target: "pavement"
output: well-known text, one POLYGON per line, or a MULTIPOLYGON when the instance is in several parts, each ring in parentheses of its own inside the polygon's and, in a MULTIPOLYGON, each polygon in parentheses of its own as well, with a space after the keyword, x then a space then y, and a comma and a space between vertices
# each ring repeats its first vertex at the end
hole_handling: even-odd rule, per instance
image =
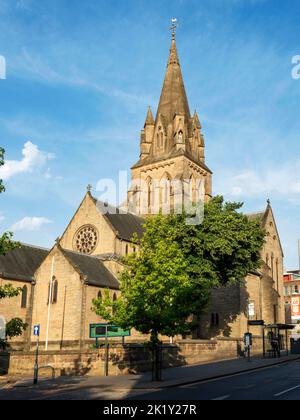
MULTIPOLYGON (((196 388, 204 385, 204 390, 209 390, 207 383, 227 381, 234 382, 238 377, 259 374, 263 371, 295 364, 299 370, 299 385, 300 383, 300 355, 296 356, 284 356, 279 359, 264 359, 260 357, 253 358, 250 363, 245 359, 237 359, 217 362, 213 363, 172 368, 163 370, 163 382, 152 382, 150 373, 139 375, 100 377, 91 376, 77 377, 63 377, 52 380, 42 379, 37 386, 33 386, 31 378, 4 378, 0 379, 0 400, 36 399, 108 399, 112 400, 134 398, 140 399, 144 398, 151 399, 155 397, 162 399, 164 395, 172 400, 180 390, 185 390, 194 384, 196 388)), ((184 398, 191 399, 191 394, 187 394, 183 391, 184 398)), ((215 394, 214 386, 211 393, 215 394)), ((207 395, 203 391, 200 395, 207 395)))

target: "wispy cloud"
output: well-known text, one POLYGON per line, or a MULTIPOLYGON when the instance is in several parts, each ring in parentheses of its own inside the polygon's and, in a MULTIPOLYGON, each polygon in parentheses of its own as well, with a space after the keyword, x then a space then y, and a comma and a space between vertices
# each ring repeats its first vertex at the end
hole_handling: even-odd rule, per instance
POLYGON ((96 92, 106 96, 114 98, 130 106, 135 106, 139 104, 147 105, 155 101, 153 96, 143 94, 132 91, 127 91, 118 87, 117 80, 115 84, 111 82, 99 82, 99 78, 95 79, 93 75, 82 70, 79 65, 73 64, 61 67, 57 62, 55 66, 55 61, 51 55, 47 54, 40 55, 30 51, 26 48, 22 48, 22 53, 10 62, 11 67, 19 77, 32 78, 44 83, 63 85, 75 88, 79 88, 96 92))
POLYGON ((271 166, 257 170, 250 168, 238 173, 230 172, 232 173, 227 172, 223 178, 219 178, 217 186, 218 191, 222 191, 227 195, 234 198, 258 198, 262 197, 266 198, 270 195, 273 197, 300 203, 300 173, 299 169, 300 165, 300 161, 298 161, 293 164, 286 164, 275 167, 271 166))
POLYGON ((24 173, 30 173, 45 166, 49 160, 54 159, 54 155, 49 153, 44 152, 39 150, 38 146, 29 141, 24 146, 22 152, 23 158, 20 160, 7 160, 4 165, 0 169, 0 179, 7 180, 17 175, 24 173))
POLYGON ((36 231, 40 230, 43 226, 53 223, 52 221, 46 218, 42 217, 24 217, 23 219, 19 221, 12 225, 11 230, 12 232, 25 231, 36 231))

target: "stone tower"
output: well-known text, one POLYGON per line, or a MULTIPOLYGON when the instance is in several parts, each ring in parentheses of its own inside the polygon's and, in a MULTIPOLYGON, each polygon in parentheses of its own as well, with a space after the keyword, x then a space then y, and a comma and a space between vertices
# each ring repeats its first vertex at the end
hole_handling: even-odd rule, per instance
POLYGON ((132 168, 132 183, 128 193, 128 203, 129 211, 142 215, 157 214, 161 209, 167 213, 171 210, 183 204, 195 203, 200 200, 207 201, 212 197, 212 173, 205 163, 205 146, 200 121, 196 112, 191 116, 176 45, 175 33, 173 33, 166 74, 155 119, 149 106, 144 127, 141 133, 140 159, 132 168))

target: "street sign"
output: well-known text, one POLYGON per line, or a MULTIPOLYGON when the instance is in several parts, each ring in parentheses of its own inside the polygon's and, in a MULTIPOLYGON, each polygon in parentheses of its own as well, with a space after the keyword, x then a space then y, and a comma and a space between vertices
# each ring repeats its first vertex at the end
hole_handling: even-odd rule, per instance
POLYGON ((40 335, 40 325, 35 325, 33 329, 34 335, 34 336, 39 337, 40 335))
POLYGON ((248 325, 251 326, 264 326, 265 324, 266 323, 262 320, 256 320, 252 321, 248 321, 248 325))
POLYGON ((107 324, 91 324, 90 327, 90 338, 112 338, 123 337, 127 337, 131 336, 131 332, 128 330, 123 330, 121 327, 107 324))
POLYGON ((244 336, 244 343, 246 347, 248 347, 252 346, 253 342, 253 338, 252 334, 248 333, 247 332, 244 336))

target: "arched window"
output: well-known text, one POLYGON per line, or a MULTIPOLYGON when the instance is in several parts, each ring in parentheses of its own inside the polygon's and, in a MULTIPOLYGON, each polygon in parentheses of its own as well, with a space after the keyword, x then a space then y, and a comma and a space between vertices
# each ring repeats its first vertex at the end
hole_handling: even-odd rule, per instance
POLYGON ((52 303, 55 304, 58 302, 58 281, 55 279, 53 283, 53 290, 52 299, 52 303))
POLYGON ((160 148, 163 148, 164 146, 164 136, 162 131, 160 134, 160 148))
POLYGON ((211 327, 214 327, 215 325, 215 315, 213 312, 211 315, 211 327))
POLYGON ((153 204, 153 184, 151 176, 146 179, 146 184, 145 199, 143 205, 143 207, 145 207, 146 212, 150 214, 153 204))
POLYGON ((271 261, 271 265, 272 273, 272 277, 274 280, 274 255, 272 252, 271 261))
POLYGON ((99 291, 97 296, 98 300, 101 300, 102 302, 102 293, 103 292, 99 291))
POLYGON ((183 133, 181 129, 178 134, 178 140, 179 144, 183 144, 183 133))
POLYGON ((170 210, 171 198, 171 192, 172 194, 171 187, 171 179, 169 175, 165 174, 161 180, 160 183, 160 208, 164 207, 168 214, 168 210, 170 210))
POLYGON ((27 295, 28 291, 27 286, 24 286, 22 290, 21 299, 21 308, 26 308, 27 306, 27 295))
POLYGON ((211 316, 211 327, 214 328, 219 327, 220 323, 220 320, 219 313, 212 313, 211 316))
POLYGON ((159 126, 159 129, 157 133, 157 138, 156 145, 157 149, 163 149, 164 147, 164 133, 161 126, 160 128, 159 126))
POLYGON ((129 250, 128 243, 125 248, 125 252, 126 256, 129 254, 129 250))
POLYGON ((279 291, 279 261, 277 257, 276 262, 276 277, 277 291, 279 291))
POLYGON ((190 191, 189 196, 190 194, 190 199, 191 203, 195 204, 197 199, 197 194, 196 181, 194 177, 195 176, 191 176, 190 181, 190 191))

